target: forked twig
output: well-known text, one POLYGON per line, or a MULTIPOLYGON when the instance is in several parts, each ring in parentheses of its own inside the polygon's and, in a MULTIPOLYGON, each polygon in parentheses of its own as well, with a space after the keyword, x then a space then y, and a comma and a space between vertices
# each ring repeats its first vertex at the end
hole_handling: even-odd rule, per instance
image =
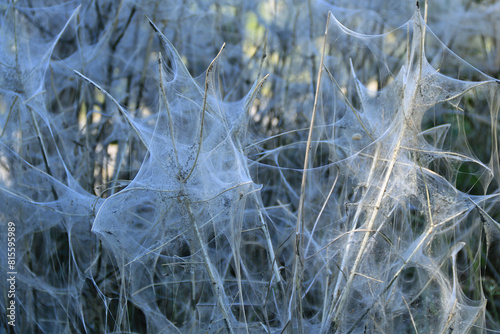
POLYGON ((198 147, 194 162, 187 176, 182 180, 185 184, 193 172, 197 164, 198 159, 200 154, 203 140, 203 136, 204 120, 207 104, 208 88, 208 83, 209 75, 216 61, 220 56, 225 47, 226 44, 224 43, 216 56, 212 61, 209 66, 206 72, 205 79, 205 89, 203 103, 201 118, 200 130, 198 147))

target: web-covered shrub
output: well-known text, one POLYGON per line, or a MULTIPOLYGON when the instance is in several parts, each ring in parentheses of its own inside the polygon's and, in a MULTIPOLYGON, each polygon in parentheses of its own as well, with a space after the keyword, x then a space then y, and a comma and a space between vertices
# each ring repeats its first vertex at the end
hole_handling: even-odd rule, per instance
POLYGON ((498 4, 439 1, 429 3, 370 1, 202 1, 13 1, 0 4, 0 220, 2 228, 2 290, 7 301, 7 222, 16 223, 16 327, 0 322, 7 332, 296 333, 484 333, 499 326, 495 293, 498 265, 498 122, 499 100, 497 36, 498 4))

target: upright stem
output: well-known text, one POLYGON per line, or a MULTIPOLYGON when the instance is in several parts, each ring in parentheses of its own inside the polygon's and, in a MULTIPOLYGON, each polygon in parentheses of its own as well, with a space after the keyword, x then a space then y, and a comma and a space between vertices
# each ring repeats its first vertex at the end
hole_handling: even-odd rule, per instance
POLYGON ((301 293, 302 277, 302 265, 303 267, 301 251, 303 242, 304 227, 303 214, 305 195, 305 188, 307 181, 307 172, 309 167, 309 163, 313 130, 319 96, 324 58, 326 43, 328 32, 328 27, 331 14, 330 11, 328 14, 324 37, 320 65, 318 73, 315 96, 307 141, 301 188, 295 234, 294 253, 294 261, 293 278, 292 291, 289 299, 288 320, 291 321, 292 317, 292 306, 296 297, 298 302, 297 318, 299 322, 298 332, 303 334, 301 293))

